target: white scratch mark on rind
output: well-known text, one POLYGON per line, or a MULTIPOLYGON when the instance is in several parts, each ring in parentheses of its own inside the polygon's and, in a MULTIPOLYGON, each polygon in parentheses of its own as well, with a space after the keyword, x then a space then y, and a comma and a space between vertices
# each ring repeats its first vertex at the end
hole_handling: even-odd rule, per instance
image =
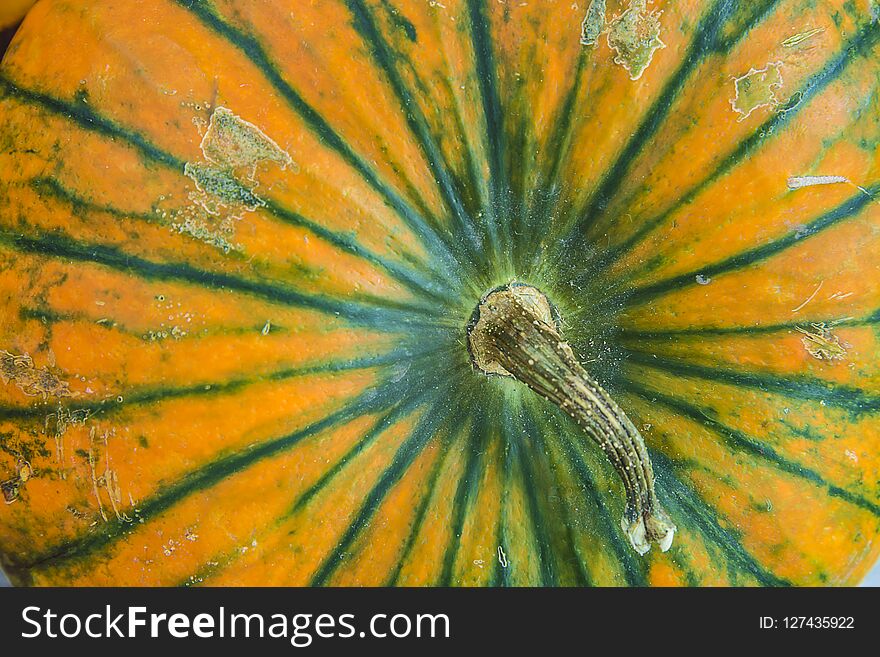
POLYGON ((497 549, 498 553, 498 559, 500 564, 503 568, 507 568, 509 564, 505 553, 502 546, 499 545, 497 549))
POLYGON ((853 187, 868 196, 870 200, 875 200, 875 196, 867 189, 855 183, 849 179, 843 176, 830 175, 828 176, 797 176, 789 177, 787 181, 787 186, 790 191, 808 187, 836 184, 846 184, 853 187))
POLYGON ((828 297, 829 300, 842 300, 847 298, 853 295, 853 292, 844 293, 839 291, 828 297))
POLYGON ((818 285, 810 296, 802 303, 799 306, 792 310, 792 313, 796 313, 798 312, 814 299, 825 283, 824 278, 818 285))
POLYGON ((848 183, 852 184, 848 178, 841 176, 835 176, 796 176, 788 178, 787 183, 789 190, 794 190, 806 187, 843 183, 848 183))
POLYGON ((824 27, 817 28, 801 33, 789 37, 782 42, 783 47, 793 47, 825 31, 824 27))

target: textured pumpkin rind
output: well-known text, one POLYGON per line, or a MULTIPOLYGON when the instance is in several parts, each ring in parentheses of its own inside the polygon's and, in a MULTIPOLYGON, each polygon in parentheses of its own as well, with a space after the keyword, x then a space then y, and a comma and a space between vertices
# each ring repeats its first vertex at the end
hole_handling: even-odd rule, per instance
MULTIPOLYGON (((0 508, 0 556, 15 584, 512 585, 736 585, 853 584, 862 577, 880 552, 880 386, 877 333, 880 263, 880 30, 873 2, 656 2, 663 43, 636 81, 603 35, 594 47, 579 43, 584 10, 565 3, 347 1, 317 3, 42 0, 31 12, 0 67, 0 353, 5 367, 0 396, 0 476, 14 500, 0 508), (514 383, 472 371, 464 343, 464 326, 483 293, 514 278, 536 285, 555 303, 576 353, 642 430, 654 463, 659 498, 679 528, 671 551, 637 556, 619 529, 623 491, 612 469, 563 414, 514 383), (203 140, 218 107, 227 108, 236 128, 265 147, 251 167, 224 168, 203 140), (735 81, 770 66, 783 83, 745 116, 735 81), (851 182, 789 190, 789 177, 834 175, 851 182)), ((609 2, 609 21, 629 4, 609 2)))

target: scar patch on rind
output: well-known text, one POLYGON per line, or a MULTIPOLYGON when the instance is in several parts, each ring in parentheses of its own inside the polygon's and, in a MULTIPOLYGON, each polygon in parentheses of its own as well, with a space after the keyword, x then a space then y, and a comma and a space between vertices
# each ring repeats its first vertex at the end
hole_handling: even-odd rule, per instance
POLYGON ((50 397, 68 397, 72 395, 68 383, 62 380, 48 367, 37 368, 29 355, 25 354, 18 356, 4 350, 0 350, 0 379, 5 384, 14 383, 26 396, 39 396, 46 400, 50 397))
POLYGON ((275 141, 270 138, 255 125, 243 119, 224 107, 217 107, 212 114, 208 128, 203 137, 201 147, 205 159, 209 162, 225 169, 250 168, 249 176, 253 177, 257 165, 262 162, 275 162, 284 169, 293 164, 291 157, 275 141))
POLYGON ((264 201, 257 196, 253 191, 240 183, 236 178, 231 169, 219 168, 208 164, 186 162, 184 170, 185 175, 191 179, 203 196, 192 198, 211 215, 220 215, 222 207, 235 207, 240 206, 250 211, 265 205, 264 201))
POLYGON ((749 117, 755 110, 764 107, 776 107, 781 103, 775 93, 783 86, 783 79, 781 73, 782 62, 773 62, 760 69, 751 68, 745 75, 734 79, 735 96, 730 101, 732 109, 740 115, 738 121, 742 121, 749 117))
POLYGON ((598 40, 605 27, 606 7, 605 0, 591 0, 581 26, 581 37, 580 41, 581 45, 594 46, 598 44, 598 40))
POLYGON ((0 482, 0 489, 6 504, 11 504, 16 501, 19 497, 20 492, 24 485, 33 475, 33 470, 30 463, 20 458, 16 465, 17 475, 11 479, 0 482))
POLYGON ((795 327, 803 336, 801 341, 810 355, 819 360, 829 361, 842 360, 847 354, 845 345, 841 343, 839 337, 833 334, 830 327, 823 323, 812 323, 809 328, 795 327))
POLYGON ((265 202, 255 191, 258 185, 255 179, 257 166, 265 162, 275 163, 284 169, 295 164, 289 154, 255 125, 241 118, 225 107, 215 107, 200 144, 203 157, 200 161, 185 162, 184 173, 196 186, 189 195, 190 206, 172 212, 172 225, 178 232, 187 234, 226 252, 242 249, 233 243, 235 224, 244 214, 265 206, 265 202))
POLYGON ((624 67, 629 72, 631 80, 638 80, 650 64, 656 51, 667 46, 660 38, 661 26, 659 20, 662 12, 654 10, 648 11, 645 0, 633 0, 627 10, 609 23, 607 39, 609 47, 616 52, 614 62, 624 67))

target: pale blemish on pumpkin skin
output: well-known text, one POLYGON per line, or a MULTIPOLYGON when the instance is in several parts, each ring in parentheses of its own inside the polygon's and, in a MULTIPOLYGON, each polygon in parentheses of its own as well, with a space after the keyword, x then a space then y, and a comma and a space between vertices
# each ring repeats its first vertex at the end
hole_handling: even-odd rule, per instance
POLYGON ((17 356, 5 350, 0 350, 0 379, 5 385, 14 384, 27 396, 41 396, 45 402, 50 397, 68 397, 72 395, 69 387, 69 383, 62 380, 47 366, 37 368, 29 355, 25 354, 17 356))
POLYGON ((845 345, 841 343, 839 337, 833 334, 830 327, 824 323, 812 323, 809 328, 795 327, 797 331, 803 334, 802 342, 806 350, 817 360, 830 361, 838 361, 844 359, 847 353, 845 345))
POLYGON ((660 38, 661 26, 659 21, 662 11, 648 10, 646 0, 631 0, 627 10, 606 23, 606 0, 591 0, 582 23, 580 43, 586 46, 597 46, 601 34, 606 34, 608 46, 615 52, 614 63, 620 65, 629 73, 631 80, 638 80, 651 63, 655 52, 667 46, 660 38))
POLYGON ((742 121, 748 118, 754 111, 765 107, 774 108, 779 106, 780 100, 775 94, 783 85, 783 80, 781 72, 782 62, 773 62, 760 69, 751 68, 744 76, 734 78, 735 97, 730 100, 732 109, 740 115, 738 121, 742 121))
POLYGON ((219 215, 224 207, 242 207, 250 211, 265 205, 264 201, 257 196, 253 191, 239 182, 234 175, 231 169, 222 168, 209 164, 187 162, 184 169, 184 174, 194 182, 200 194, 190 197, 196 202, 208 213, 214 215, 219 215))
POLYGON ((253 178, 257 165, 263 162, 275 162, 283 169, 293 165, 290 155, 255 125, 243 119, 224 107, 217 107, 212 114, 210 122, 201 142, 201 149, 207 161, 225 169, 250 168, 249 177, 253 178))
POLYGON ((33 469, 29 462, 20 458, 16 465, 17 475, 13 478, 0 483, 0 489, 6 504, 11 504, 18 499, 22 488, 27 481, 33 476, 33 469))
POLYGON ((598 44, 598 40, 605 27, 606 5, 605 0, 592 0, 588 8, 581 26, 581 36, 580 43, 583 45, 594 46, 598 44))
POLYGON ((224 107, 216 107, 204 132, 200 145, 203 160, 186 162, 183 174, 195 183, 195 190, 189 194, 190 205, 173 213, 172 225, 178 232, 187 234, 226 252, 243 250, 234 242, 235 223, 246 214, 266 205, 256 192, 258 184, 255 178, 258 166, 263 163, 275 163, 283 170, 295 165, 290 155, 254 124, 243 119, 224 107))
POLYGON ((633 0, 627 10, 608 24, 608 44, 615 52, 614 62, 621 65, 629 72, 631 80, 638 80, 651 63, 656 51, 667 47, 660 38, 661 26, 659 20, 662 12, 647 9, 646 0, 633 0))

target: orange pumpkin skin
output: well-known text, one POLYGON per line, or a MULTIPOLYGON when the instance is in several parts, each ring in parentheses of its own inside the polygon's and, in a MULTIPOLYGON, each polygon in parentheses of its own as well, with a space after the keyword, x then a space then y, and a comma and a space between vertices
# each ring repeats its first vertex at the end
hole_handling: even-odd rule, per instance
POLYGON ((0 30, 4 30, 15 26, 19 24, 29 9, 35 4, 36 0, 6 0, 0 8, 0 30))
POLYGON ((26 13, 35 2, 35 0, 6 0, 0 7, 0 54, 5 51, 16 29, 24 17, 26 13))
POLYGON ((610 2, 597 38, 580 2, 368 1, 42 0, 29 14, 0 66, 0 478, 7 503, 0 506, 0 558, 14 583, 38 585, 718 585, 853 584, 864 575, 880 551, 880 383, 877 329, 880 304, 880 29, 873 1, 610 2), (621 486, 602 456, 561 413, 515 382, 472 371, 463 339, 468 318, 484 292, 515 279, 542 289, 558 308, 576 353, 642 430, 654 461, 659 496, 678 527, 672 550, 637 556, 620 535, 621 486))

